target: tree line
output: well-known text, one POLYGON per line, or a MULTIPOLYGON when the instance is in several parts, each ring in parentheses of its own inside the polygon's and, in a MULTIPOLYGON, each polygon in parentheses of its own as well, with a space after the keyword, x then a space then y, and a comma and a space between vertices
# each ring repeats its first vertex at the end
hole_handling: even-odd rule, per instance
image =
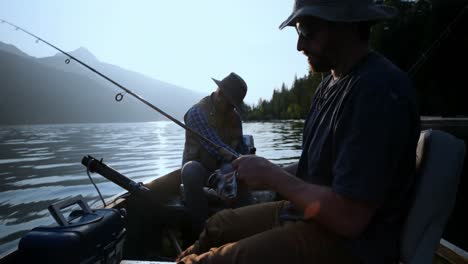
MULTIPOLYGON (((376 25, 371 29, 370 44, 372 49, 382 54, 391 60, 403 70, 409 72, 417 93, 420 115, 457 116, 468 116, 468 106, 465 102, 468 97, 468 86, 465 80, 464 66, 455 66, 465 64, 468 60, 468 35, 466 30, 468 23, 468 0, 386 0, 382 3, 398 8, 399 14, 397 18, 376 25), (426 53, 432 47, 432 52, 426 53), (445 29, 449 28, 448 35, 445 29)), ((306 117, 315 89, 326 74, 318 73, 312 73, 295 79, 289 88, 284 82, 280 88, 274 89, 271 99, 260 99, 256 105, 244 105, 242 111, 245 120, 302 119, 306 117)))

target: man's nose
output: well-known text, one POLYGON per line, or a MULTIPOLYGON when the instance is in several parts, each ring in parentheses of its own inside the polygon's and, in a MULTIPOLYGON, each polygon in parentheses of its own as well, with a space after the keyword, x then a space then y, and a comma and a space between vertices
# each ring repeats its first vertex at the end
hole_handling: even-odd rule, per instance
POLYGON ((297 49, 299 52, 303 52, 304 50, 305 42, 305 38, 300 35, 298 35, 297 45, 297 49))

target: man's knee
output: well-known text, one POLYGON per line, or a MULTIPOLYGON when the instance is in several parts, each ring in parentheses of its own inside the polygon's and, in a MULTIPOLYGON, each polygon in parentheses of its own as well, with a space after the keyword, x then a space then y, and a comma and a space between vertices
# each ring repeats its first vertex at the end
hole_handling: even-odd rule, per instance
POLYGON ((195 185, 204 186, 207 173, 206 169, 204 168, 202 164, 196 161, 190 161, 186 163, 185 163, 183 167, 182 166, 181 177, 182 183, 186 186, 190 186, 195 185))
POLYGON ((216 247, 222 245, 227 242, 229 242, 230 231, 230 227, 232 227, 232 223, 229 221, 229 217, 232 216, 232 209, 226 209, 228 210, 223 210, 215 214, 207 219, 203 230, 197 242, 198 243, 196 247, 199 253, 203 253, 208 251, 212 247, 216 247))
POLYGON ((232 221, 234 217, 233 209, 224 209, 211 216, 206 222, 206 227, 211 233, 221 231, 221 229, 225 229, 230 227, 233 223, 232 221))

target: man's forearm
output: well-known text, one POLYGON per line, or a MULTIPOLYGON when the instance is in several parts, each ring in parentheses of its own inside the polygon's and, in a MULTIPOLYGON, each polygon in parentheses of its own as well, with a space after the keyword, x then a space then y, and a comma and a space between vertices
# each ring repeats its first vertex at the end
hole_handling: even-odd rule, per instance
POLYGON ((292 175, 296 175, 297 170, 298 166, 298 165, 297 161, 296 163, 288 165, 282 168, 285 170, 285 171, 292 175))
POLYGON ((305 182, 298 178, 283 172, 285 174, 275 176, 275 183, 272 188, 294 204, 297 208, 305 212, 305 217, 313 219, 339 234, 346 237, 353 237, 359 235, 367 225, 374 211, 374 207, 354 201, 348 199, 334 192, 330 187, 311 184, 305 182))
POLYGON ((232 162, 233 168, 238 172, 238 180, 243 182, 253 189, 269 189, 278 192, 281 196, 290 201, 299 209, 305 212, 305 217, 313 219, 327 227, 334 232, 343 236, 350 237, 356 236, 362 232, 369 222, 375 210, 373 206, 347 198, 334 192, 330 187, 306 183, 301 179, 289 173, 284 169, 272 163, 264 158, 253 155, 242 156, 232 162))

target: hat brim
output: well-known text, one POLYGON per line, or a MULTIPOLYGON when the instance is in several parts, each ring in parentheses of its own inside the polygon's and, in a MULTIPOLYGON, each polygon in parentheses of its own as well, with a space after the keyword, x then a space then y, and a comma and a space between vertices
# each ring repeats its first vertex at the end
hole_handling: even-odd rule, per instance
POLYGON ((280 30, 288 26, 295 26, 298 18, 309 16, 315 17, 330 21, 339 22, 347 22, 376 21, 388 19, 392 18, 397 15, 398 11, 394 8, 386 5, 377 4, 373 4, 364 9, 361 10, 361 13, 357 13, 351 14, 344 9, 339 10, 335 7, 330 5, 325 6, 315 6, 303 7, 298 9, 291 14, 279 27, 280 30))
MULTIPOLYGON (((235 103, 234 104, 235 100, 228 94, 229 93, 223 92, 223 96, 227 99, 229 103, 237 109, 239 109, 240 106, 235 103)), ((222 82, 213 78, 211 78, 217 85, 221 90, 222 92, 224 89, 222 85, 222 82)))
POLYGON ((218 87, 221 85, 221 81, 217 80, 213 78, 211 78, 216 84, 218 87))

